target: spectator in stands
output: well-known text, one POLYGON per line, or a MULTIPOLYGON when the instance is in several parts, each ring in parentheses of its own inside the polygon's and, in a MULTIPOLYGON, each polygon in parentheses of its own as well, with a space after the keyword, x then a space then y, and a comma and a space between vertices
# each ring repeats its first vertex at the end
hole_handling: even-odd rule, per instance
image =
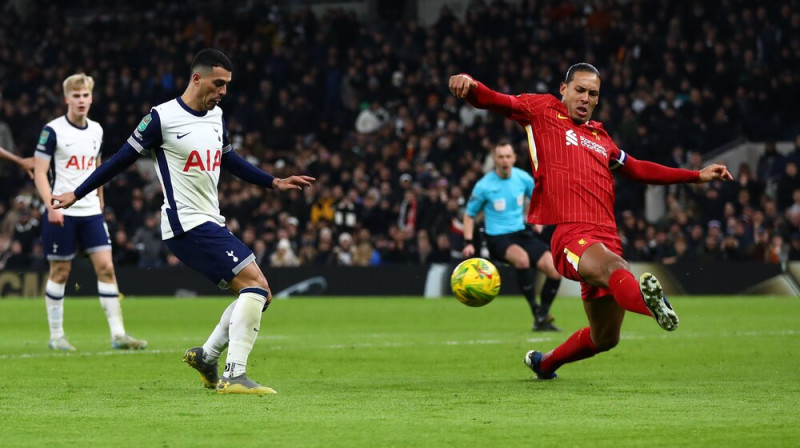
POLYGON ((338 235, 338 245, 333 250, 333 264, 339 266, 352 266, 354 263, 354 259, 356 250, 353 244, 353 239, 350 233, 344 232, 338 235))
POLYGON ((441 233, 436 236, 436 244, 430 259, 432 263, 446 263, 452 261, 455 257, 459 256, 457 252, 454 258, 454 253, 452 248, 450 236, 445 233, 441 233))
POLYGON ((785 209, 792 205, 793 201, 792 196, 794 191, 800 189, 800 173, 798 173, 798 169, 797 162, 793 160, 787 160, 784 171, 778 179, 777 184, 777 188, 775 196, 778 208, 785 209))
POLYGON ((335 215, 334 204, 335 200, 333 196, 330 188, 321 187, 320 190, 319 196, 311 206, 310 219, 312 223, 318 223, 322 221, 333 222, 335 215))
POLYGON ((800 261, 800 233, 795 232, 791 235, 789 251, 788 252, 788 261, 800 261))
POLYGON ((764 151, 759 158, 757 168, 757 179, 763 184, 768 187, 777 181, 779 176, 784 172, 786 160, 784 156, 777 151, 777 147, 774 141, 766 141, 764 144, 764 151))
POLYGON ((263 239, 256 239, 253 245, 253 252, 255 256, 255 261, 262 269, 269 266, 271 254, 268 249, 266 244, 263 239))
POLYGON ((333 238, 331 230, 325 226, 319 232, 319 236, 315 252, 316 252, 313 262, 314 265, 323 266, 332 264, 333 256, 333 238))
POLYGON ((144 227, 138 228, 134 234, 131 242, 140 254, 138 264, 138 268, 157 268, 163 266, 163 249, 161 241, 160 218, 160 213, 148 213, 144 220, 144 227))
POLYGON ((380 264, 379 255, 376 258, 377 252, 369 241, 362 241, 357 244, 353 260, 353 266, 360 266, 362 267, 380 264))
POLYGON ((686 238, 679 236, 674 243, 674 254, 664 258, 662 262, 668 265, 683 262, 691 262, 696 260, 696 257, 694 253, 690 251, 686 238))
POLYGON ((766 260, 768 263, 785 265, 789 258, 789 248, 781 235, 773 235, 771 239, 771 243, 767 253, 766 260))
POLYGON ((300 265, 300 260, 295 254, 290 242, 288 239, 283 238, 278 241, 275 253, 274 251, 270 257, 270 267, 295 267, 300 265))
POLYGON ((113 233, 112 246, 113 261, 115 265, 137 265, 138 263, 140 253, 135 247, 133 242, 129 241, 127 232, 122 228, 120 227, 113 233))
POLYGON ((22 244, 18 241, 12 240, 9 250, 0 258, 0 262, 5 270, 25 270, 29 268, 31 264, 31 258, 24 252, 22 244))
POLYGON ((353 232, 360 221, 361 215, 361 204, 358 203, 359 199, 357 190, 353 189, 349 189, 346 195, 336 204, 334 214, 334 223, 338 232, 353 232))
POLYGON ((792 151, 786 157, 786 163, 794 162, 796 166, 800 166, 800 134, 797 134, 794 139, 794 147, 792 151))
POLYGON ((426 229, 420 229, 417 233, 416 237, 415 254, 417 264, 426 265, 430 264, 432 262, 433 250, 433 245, 431 241, 430 235, 426 229))

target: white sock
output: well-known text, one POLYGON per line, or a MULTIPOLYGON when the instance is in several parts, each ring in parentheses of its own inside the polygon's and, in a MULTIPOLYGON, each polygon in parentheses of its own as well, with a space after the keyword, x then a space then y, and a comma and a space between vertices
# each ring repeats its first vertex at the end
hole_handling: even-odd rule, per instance
POLYGON ((46 308, 50 333, 50 339, 56 339, 64 336, 63 324, 64 306, 63 307, 65 288, 66 284, 58 284, 49 279, 46 284, 45 295, 46 308))
POLYGON ((260 288, 244 288, 240 294, 232 313, 229 331, 230 338, 224 377, 234 377, 244 374, 247 360, 259 332, 262 311, 265 304, 268 292, 260 288))
POLYGON ((207 363, 213 363, 218 360, 222 352, 229 342, 229 327, 231 320, 231 316, 238 300, 238 298, 230 304, 223 313, 219 322, 203 346, 203 360, 207 363))
POLYGON ((125 334, 123 319, 117 284, 98 281, 97 285, 100 303, 106 315, 112 339, 114 336, 121 336, 125 334))

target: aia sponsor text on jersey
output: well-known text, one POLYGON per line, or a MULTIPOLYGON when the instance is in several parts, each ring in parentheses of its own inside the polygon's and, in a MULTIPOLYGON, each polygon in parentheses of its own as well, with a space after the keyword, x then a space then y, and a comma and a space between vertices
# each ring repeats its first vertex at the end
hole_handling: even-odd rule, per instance
POLYGON ((90 156, 82 155, 80 156, 72 155, 66 163, 65 168, 69 169, 84 170, 94 170, 96 162, 96 156, 90 156))
POLYGON ((207 149, 204 154, 197 150, 193 150, 189 155, 183 168, 183 172, 188 172, 190 169, 195 168, 201 171, 214 171, 221 166, 221 149, 213 150, 207 149))

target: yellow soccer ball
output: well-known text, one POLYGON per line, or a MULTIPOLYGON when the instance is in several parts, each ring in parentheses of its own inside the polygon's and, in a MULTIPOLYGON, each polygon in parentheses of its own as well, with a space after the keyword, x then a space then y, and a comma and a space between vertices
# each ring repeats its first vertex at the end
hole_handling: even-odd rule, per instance
POLYGON ((492 301, 500 291, 501 281, 499 273, 496 267, 488 260, 481 258, 471 258, 462 262, 456 267, 451 275, 451 288, 456 298, 465 305, 476 307, 484 306, 492 301))

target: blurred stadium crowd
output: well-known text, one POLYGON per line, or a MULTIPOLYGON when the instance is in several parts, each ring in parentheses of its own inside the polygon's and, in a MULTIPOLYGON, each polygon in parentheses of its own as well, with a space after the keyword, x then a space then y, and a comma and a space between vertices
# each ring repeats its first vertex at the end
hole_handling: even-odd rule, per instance
MULTIPOLYGON (((668 213, 657 223, 642 218, 644 187, 619 179, 617 209, 627 260, 670 262, 685 260, 800 260, 800 126, 796 103, 800 93, 800 3, 733 0, 655 1, 544 1, 500 2, 472 1, 463 21, 445 8, 434 25, 425 28, 413 20, 365 20, 348 11, 333 9, 317 16, 307 7, 291 11, 262 2, 248 2, 246 9, 215 1, 195 3, 190 7, 167 1, 106 8, 77 3, 41 2, 26 15, 10 7, 0 16, 0 145, 30 157, 43 124, 65 112, 60 84, 67 75, 83 70, 97 80, 91 116, 105 128, 105 157, 114 154, 150 107, 182 94, 193 53, 209 45, 225 51, 237 67, 223 107, 235 150, 277 177, 303 171, 318 178, 315 188, 280 195, 249 185, 223 173, 219 200, 230 229, 254 250, 261 266, 406 264, 445 261, 461 256, 460 217, 473 184, 491 167, 489 148, 501 138, 515 142, 522 168, 529 170, 524 132, 512 122, 473 109, 448 94, 448 75, 466 71, 493 88, 508 93, 555 93, 569 64, 584 60, 597 65, 603 76, 600 105, 595 115, 629 154, 673 166, 700 167, 704 153, 737 138, 768 142, 757 166, 729 167, 738 181, 724 185, 671 187, 665 197, 668 213), (787 158, 775 152, 774 140, 795 140, 796 152, 787 158)), ((105 187, 105 210, 117 264, 153 267, 177 263, 160 242, 161 191, 150 161, 142 160, 105 187)), ((32 182, 10 163, 0 165, 0 265, 5 269, 46 268, 38 238, 42 208, 32 182)))

